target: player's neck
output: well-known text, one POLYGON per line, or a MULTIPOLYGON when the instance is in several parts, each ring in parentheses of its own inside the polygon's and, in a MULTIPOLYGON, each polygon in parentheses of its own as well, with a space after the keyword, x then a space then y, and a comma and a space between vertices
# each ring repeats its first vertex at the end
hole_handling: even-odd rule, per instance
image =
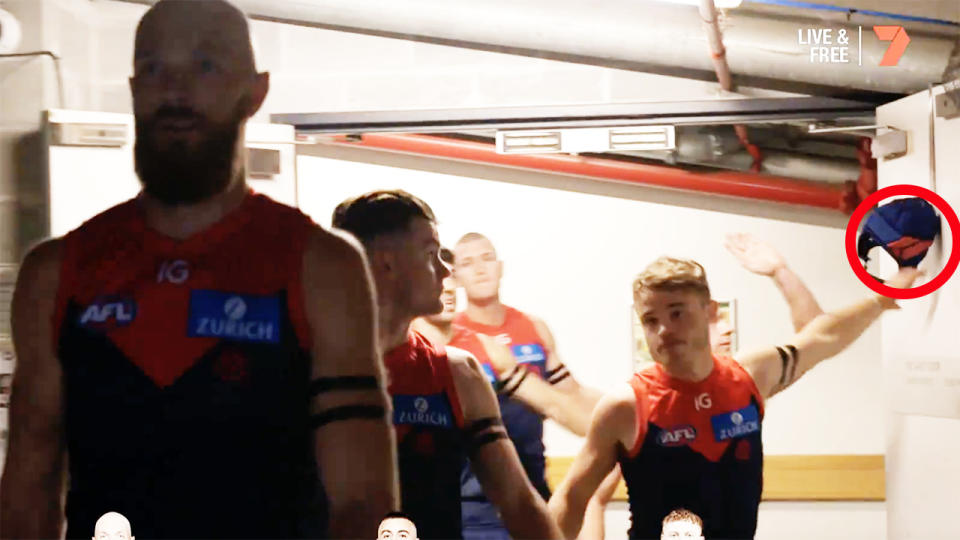
POLYGON ((412 329, 422 334, 429 340, 434 343, 445 344, 449 343, 453 336, 454 332, 452 322, 434 322, 421 317, 414 320, 411 324, 412 329))
POLYGON ((685 358, 679 359, 662 364, 664 370, 670 377, 681 380, 694 383, 703 381, 708 378, 712 371, 714 366, 714 362, 711 350, 707 349, 701 352, 691 355, 685 358))
POLYGON ((389 302, 385 303, 381 302, 379 306, 379 339, 382 352, 386 353, 407 341, 411 323, 415 317, 399 313, 394 304, 389 302))
POLYGON ((174 206, 164 204, 144 192, 139 198, 145 221, 148 227, 166 236, 180 240, 186 239, 218 222, 241 205, 247 192, 247 187, 243 179, 239 178, 233 181, 227 189, 205 200, 193 204, 174 206))
POLYGON ((493 297, 492 299, 480 301, 469 299, 465 312, 467 316, 471 321, 488 326, 498 327, 504 324, 506 316, 506 307, 500 302, 499 297, 493 297))

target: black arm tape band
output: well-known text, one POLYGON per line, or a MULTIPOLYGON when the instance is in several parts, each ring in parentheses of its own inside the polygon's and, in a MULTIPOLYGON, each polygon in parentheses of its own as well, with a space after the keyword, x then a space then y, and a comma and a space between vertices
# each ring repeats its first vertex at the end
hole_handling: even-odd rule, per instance
POLYGON ((513 378, 517 381, 510 384, 509 389, 506 384, 502 393, 505 397, 509 397, 513 395, 517 390, 529 374, 529 370, 523 369, 523 373, 518 377, 513 378))
POLYGON ((385 407, 377 405, 346 405, 332 408, 317 414, 311 415, 310 420, 311 426, 316 429, 330 423, 340 421, 359 419, 383 419, 385 416, 385 407))
POLYGON ((515 366, 495 382, 494 386, 497 393, 502 393, 505 387, 506 387, 516 380, 518 376, 522 375, 521 370, 524 369, 519 366, 515 366))
POLYGON ((562 373, 557 373, 556 375, 549 378, 547 382, 552 385, 556 384, 570 376, 570 372, 564 369, 562 373))
POLYGON ((790 379, 793 380, 795 376, 796 371, 796 367, 798 363, 799 359, 799 354, 795 346, 791 345, 787 345, 786 348, 790 352, 793 362, 791 369, 790 379))
POLYGON ((483 446, 492 442, 502 439, 508 439, 507 434, 502 430, 498 430, 493 432, 489 432, 478 436, 473 437, 468 441, 467 446, 468 454, 473 455, 483 446))
POLYGON ((477 420, 472 423, 463 430, 468 437, 472 437, 481 432, 491 427, 502 426, 502 419, 499 417, 490 417, 477 420))
POLYGON ((782 364, 782 368, 781 375, 778 385, 783 385, 786 380, 788 365, 788 357, 786 352, 780 347, 775 347, 780 356, 782 364))
POLYGON ((548 380, 561 372, 561 371, 566 369, 565 365, 561 363, 561 364, 552 370, 546 370, 544 376, 548 380))
POLYGON ((322 393, 335 390, 376 390, 380 388, 376 377, 372 376, 342 376, 340 377, 329 377, 317 378, 310 383, 309 392, 312 397, 322 393))

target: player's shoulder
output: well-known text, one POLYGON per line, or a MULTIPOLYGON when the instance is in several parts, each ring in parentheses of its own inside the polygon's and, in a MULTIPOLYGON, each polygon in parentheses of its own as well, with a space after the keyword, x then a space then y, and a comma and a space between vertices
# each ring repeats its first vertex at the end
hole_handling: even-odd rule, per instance
POLYGON ((541 338, 548 342, 552 342, 552 332, 546 322, 540 317, 534 314, 518 310, 514 308, 507 308, 511 309, 520 316, 527 319, 533 326, 536 331, 541 338))
POLYGON ((128 224, 138 216, 137 198, 132 198, 117 204, 87 219, 74 229, 68 232, 63 238, 70 240, 82 236, 94 239, 98 242, 106 236, 113 236, 119 231, 124 231, 128 229, 128 224))
POLYGON ((29 250, 18 269, 16 277, 16 296, 22 297, 25 302, 20 305, 30 305, 32 309, 57 297, 60 285, 61 278, 60 274, 63 263, 64 242, 62 238, 52 238, 38 243, 29 250))
POLYGON ((44 240, 33 246, 27 253, 22 263, 18 274, 21 279, 32 279, 46 276, 55 275, 59 272, 62 260, 64 245, 64 238, 58 237, 44 240))
POLYGON ((282 224, 288 227, 297 223, 308 227, 317 226, 315 222, 306 214, 300 209, 285 203, 277 201, 263 194, 251 192, 252 204, 250 205, 251 211, 256 212, 258 222, 266 220, 282 224))
POLYGON ((635 422, 637 397, 633 386, 628 383, 619 383, 611 387, 597 403, 593 416, 605 423, 613 423, 628 428, 633 426, 635 422))
POLYGON ((473 354, 465 350, 456 347, 446 346, 445 349, 452 375, 456 378, 461 378, 472 379, 477 378, 482 382, 486 382, 479 362, 473 354))
POLYGON ((362 245, 353 236, 348 233, 334 229, 326 229, 313 223, 308 232, 304 256, 315 263, 319 271, 344 277, 359 276, 364 269, 365 263, 365 257, 362 245))

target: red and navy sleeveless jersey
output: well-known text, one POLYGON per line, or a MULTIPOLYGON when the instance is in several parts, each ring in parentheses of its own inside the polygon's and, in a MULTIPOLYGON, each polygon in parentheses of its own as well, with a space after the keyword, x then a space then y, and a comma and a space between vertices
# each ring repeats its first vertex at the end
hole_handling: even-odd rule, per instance
POLYGON ((464 417, 457 394, 447 355, 442 346, 433 344, 422 335, 410 330, 407 341, 385 353, 385 364, 389 374, 389 390, 393 403, 393 421, 397 437, 402 510, 411 517, 417 528, 419 537, 424 540, 461 539, 460 474, 466 460, 463 438, 464 417))
POLYGON ((484 374, 488 381, 492 384, 498 380, 499 374, 492 364, 485 348, 475 332, 465 327, 454 324, 453 326, 454 334, 446 345, 461 349, 470 353, 477 359, 484 374))
POLYGON ((659 538, 663 519, 670 511, 683 507, 702 517, 705 537, 724 540, 754 538, 762 487, 763 455, 761 433, 763 400, 751 376, 732 358, 714 357, 714 370, 704 381, 693 383, 670 377, 658 363, 635 374, 630 383, 634 390, 639 430, 634 446, 619 462, 627 485, 632 524, 630 531, 630 539, 659 538))
MULTIPOLYGON (((518 452, 522 464, 532 484, 545 499, 549 499, 550 493, 545 476, 545 465, 543 435, 543 418, 533 410, 518 400, 500 398, 501 413, 505 427, 518 452)), ((503 324, 498 326, 484 325, 471 320, 465 313, 459 313, 453 323, 465 327, 477 333, 485 334, 510 347, 518 363, 542 378, 546 371, 547 349, 531 319, 518 310, 506 306, 506 314, 503 324)), ((476 500, 483 497, 479 484, 471 475, 465 475, 462 493, 465 500, 476 500)))
POLYGON ((109 209, 65 236, 53 336, 65 378, 65 423, 71 480, 66 505, 69 538, 89 538, 97 519, 107 511, 118 511, 132 522, 139 538, 263 538, 296 537, 325 530, 325 503, 318 483, 308 416, 309 336, 300 285, 303 249, 314 223, 300 212, 250 192, 238 208, 201 233, 179 242, 147 227, 136 199, 109 209))

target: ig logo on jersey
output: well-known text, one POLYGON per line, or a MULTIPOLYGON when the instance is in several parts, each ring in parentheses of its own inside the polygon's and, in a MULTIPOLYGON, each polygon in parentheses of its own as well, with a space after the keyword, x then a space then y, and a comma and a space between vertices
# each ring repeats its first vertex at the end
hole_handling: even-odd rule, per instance
POLYGON ((175 260, 171 261, 165 261, 161 264, 157 274, 157 283, 168 282, 174 284, 183 284, 189 277, 190 273, 188 263, 183 260, 175 260))
POLYGON ((695 407, 697 411, 705 409, 710 409, 712 406, 712 401, 708 393, 703 393, 695 398, 695 407))

